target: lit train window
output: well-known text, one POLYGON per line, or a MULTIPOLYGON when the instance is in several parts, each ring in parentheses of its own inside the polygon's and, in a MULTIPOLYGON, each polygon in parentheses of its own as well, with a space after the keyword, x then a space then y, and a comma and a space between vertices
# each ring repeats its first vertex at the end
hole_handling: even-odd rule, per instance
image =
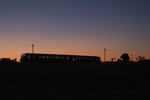
POLYGON ((45 58, 45 56, 42 56, 42 58, 45 58))
POLYGON ((83 60, 83 57, 80 57, 81 60, 83 60))
POLYGON ((80 59, 80 57, 76 57, 76 59, 80 59))
POLYGON ((73 61, 75 61, 75 58, 73 58, 73 61))
POLYGON ((28 59, 32 58, 30 57, 32 56, 28 55, 28 59))
POLYGON ((41 59, 41 56, 39 56, 39 59, 41 59))
POLYGON ((67 57, 67 61, 68 60, 71 58, 67 57))

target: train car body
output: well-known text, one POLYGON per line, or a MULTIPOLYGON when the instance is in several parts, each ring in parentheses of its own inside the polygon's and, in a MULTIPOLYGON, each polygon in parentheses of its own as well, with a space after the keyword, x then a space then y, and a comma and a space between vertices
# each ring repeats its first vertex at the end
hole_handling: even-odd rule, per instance
POLYGON ((20 60, 22 63, 27 62, 62 62, 66 63, 73 62, 80 62, 78 63, 85 62, 91 62, 96 63, 101 62, 101 61, 100 57, 96 56, 88 56, 74 55, 66 55, 52 54, 44 54, 30 53, 25 53, 21 55, 21 59, 20 60))

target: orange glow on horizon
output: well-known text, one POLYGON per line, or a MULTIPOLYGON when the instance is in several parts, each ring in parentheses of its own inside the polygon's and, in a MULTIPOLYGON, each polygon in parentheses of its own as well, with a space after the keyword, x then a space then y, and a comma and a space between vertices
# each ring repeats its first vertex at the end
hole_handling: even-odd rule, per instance
MULTIPOLYGON (((53 50, 55 49, 51 50, 51 52, 46 50, 43 50, 43 52, 39 52, 39 50, 36 52, 36 51, 35 49, 35 53, 48 54, 61 54, 74 55, 78 55, 93 56, 97 56, 101 57, 101 61, 104 61, 104 54, 102 49, 101 52, 95 51, 97 52, 92 51, 94 52, 90 51, 91 52, 78 51, 72 51, 74 50, 70 51, 66 51, 68 50, 61 51, 60 49, 60 52, 58 48, 58 50, 53 50)), ((29 52, 23 51, 11 53, 12 52, 7 53, 7 51, 4 52, 3 50, 3 54, 1 54, 0 58, 9 58, 13 59, 17 58, 17 61, 19 61, 21 56, 21 54, 26 53, 31 53, 31 51, 29 52)), ((106 61, 111 61, 111 58, 115 58, 115 62, 117 59, 120 59, 121 54, 126 53, 124 52, 112 53, 109 51, 108 50, 106 57, 106 61)), ((146 53, 142 53, 140 54, 144 54, 143 55, 134 54, 133 57, 133 61, 136 61, 136 59, 138 56, 142 56, 145 54, 146 55, 146 53)), ((144 56, 147 60, 148 59, 150 58, 150 55, 146 56, 144 56)), ((131 54, 133 53, 128 53, 131 59, 131 54)))

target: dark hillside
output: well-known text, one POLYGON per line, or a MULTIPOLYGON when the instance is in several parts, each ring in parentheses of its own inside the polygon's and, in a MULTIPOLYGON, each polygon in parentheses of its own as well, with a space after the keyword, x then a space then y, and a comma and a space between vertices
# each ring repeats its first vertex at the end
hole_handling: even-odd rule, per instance
POLYGON ((93 99, 118 100, 142 100, 144 98, 149 96, 150 84, 150 68, 149 63, 112 63, 90 64, 48 64, 44 63, 34 64, 27 64, 13 63, 11 64, 0 64, 0 70, 1 74, 0 79, 1 79, 0 88, 0 92, 1 98, 19 100, 34 100, 32 99, 41 100, 59 99, 80 100, 88 99, 95 100, 93 99))

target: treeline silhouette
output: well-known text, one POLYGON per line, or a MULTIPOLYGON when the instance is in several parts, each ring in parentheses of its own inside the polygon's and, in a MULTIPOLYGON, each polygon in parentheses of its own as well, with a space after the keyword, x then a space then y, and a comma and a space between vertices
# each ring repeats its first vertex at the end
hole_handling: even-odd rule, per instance
POLYGON ((6 58, 0 58, 0 63, 17 63, 17 59, 15 58, 16 59, 6 58))

